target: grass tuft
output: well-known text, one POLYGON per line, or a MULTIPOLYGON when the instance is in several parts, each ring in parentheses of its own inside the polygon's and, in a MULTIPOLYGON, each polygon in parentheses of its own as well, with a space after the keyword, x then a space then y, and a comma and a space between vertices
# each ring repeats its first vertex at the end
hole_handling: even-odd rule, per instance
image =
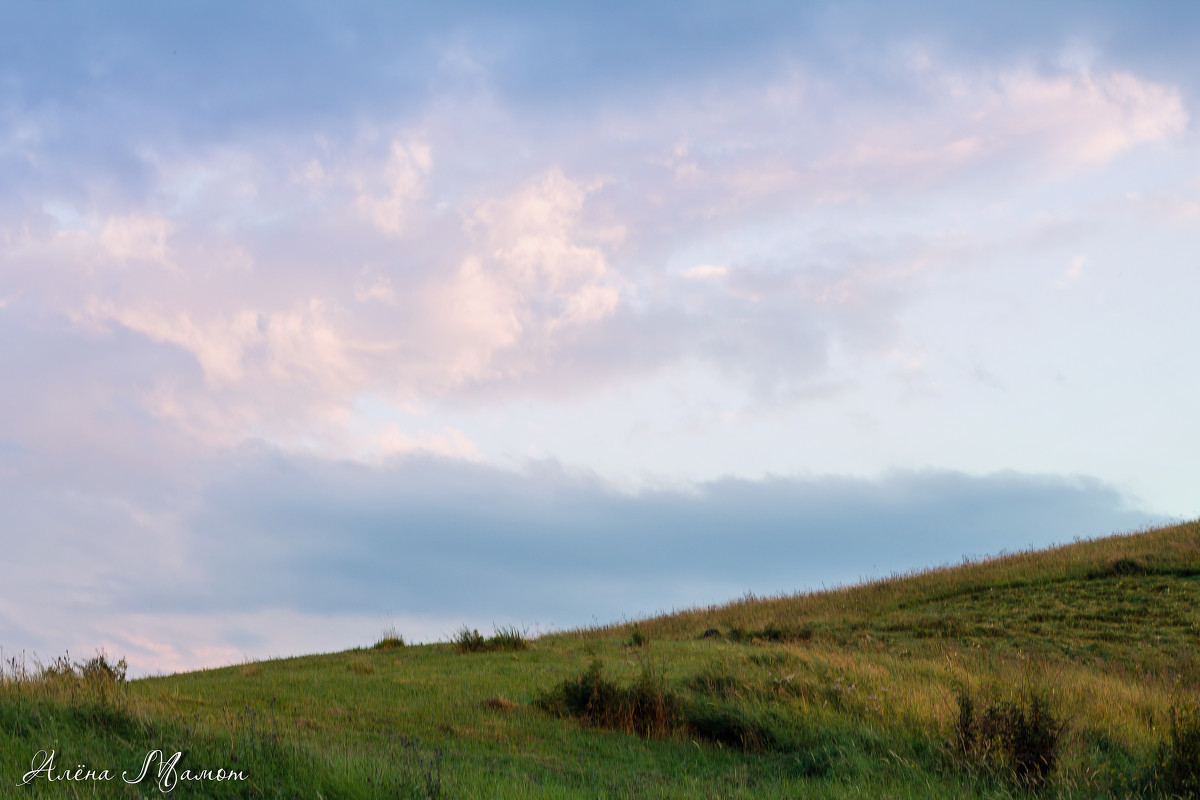
POLYGON ((557 716, 577 718, 597 727, 635 733, 644 736, 669 736, 676 730, 681 702, 678 696, 669 689, 663 676, 648 664, 644 664, 641 674, 631 686, 623 687, 604 677, 602 660, 596 658, 586 670, 575 678, 569 678, 537 699, 535 707, 557 716))
POLYGON ((730 641, 738 643, 747 643, 755 641, 778 643, 790 643, 811 641, 815 632, 811 626, 801 626, 781 625, 770 619, 763 627, 756 629, 749 629, 736 625, 729 628, 727 637, 730 641))
POLYGON ((1066 726, 1050 710, 1044 698, 1033 692, 1025 703, 996 701, 980 712, 972 698, 962 693, 958 698, 959 711, 955 731, 955 746, 960 753, 986 766, 1003 768, 1016 783, 1037 789, 1044 786, 1048 777, 1055 771, 1060 755, 1060 743, 1066 726))
POLYGON ((520 651, 528 649, 529 642, 524 633, 513 626, 495 629, 493 635, 487 638, 481 635, 477 629, 473 629, 463 626, 454 637, 453 641, 459 653, 477 653, 499 651, 520 651))
POLYGON ((492 697, 487 698, 481 702, 482 707, 490 711, 505 713, 511 712, 517 708, 516 703, 502 696, 497 695, 492 697))
POLYGON ((376 650, 388 650, 401 649, 405 647, 406 643, 402 635, 398 633, 394 626, 384 632, 378 641, 376 641, 372 648, 376 650))
POLYGON ((487 649, 494 651, 519 651, 526 650, 530 645, 524 633, 512 626, 496 629, 492 637, 487 640, 487 649))
POLYGON ((1183 800, 1200 800, 1200 708, 1193 705, 1173 704, 1169 710, 1169 726, 1166 740, 1157 747, 1149 784, 1161 794, 1183 800))

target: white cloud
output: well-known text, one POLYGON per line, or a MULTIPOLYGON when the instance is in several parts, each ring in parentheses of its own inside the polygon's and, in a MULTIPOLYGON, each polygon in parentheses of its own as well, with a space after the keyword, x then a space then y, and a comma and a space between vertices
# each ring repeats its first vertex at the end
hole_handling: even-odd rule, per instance
POLYGON ((397 423, 387 422, 369 440, 359 445, 362 452, 369 457, 381 459, 399 455, 408 455, 420 453, 435 455, 440 457, 480 461, 482 457, 476 445, 462 432, 449 426, 439 433, 423 431, 414 436, 404 432, 397 423))
POLYGON ((391 305, 397 305, 397 299, 391 281, 386 278, 378 278, 368 287, 355 289, 355 299, 360 302, 375 301, 391 305))
POLYGON ((434 280, 427 290, 424 306, 438 311, 427 320, 442 348, 439 362, 446 367, 438 383, 447 388, 459 383, 503 378, 533 370, 532 364, 555 346, 555 335, 570 328, 596 323, 612 315, 621 301, 617 281, 597 240, 612 237, 612 230, 589 231, 579 221, 589 191, 594 190, 566 177, 561 170, 553 169, 533 179, 515 193, 483 203, 466 225, 477 246, 447 280, 434 280), (516 356, 500 366, 494 359, 500 351, 514 351, 516 356))
POLYGON ((1056 281, 1056 285, 1060 288, 1067 288, 1081 280, 1084 274, 1084 268, 1087 262, 1086 256, 1078 255, 1072 258, 1070 265, 1061 278, 1056 281))
POLYGON ((870 122, 860 130, 848 132, 847 143, 819 162, 823 168, 906 170, 921 167, 943 172, 982 161, 1008 158, 1031 164, 1046 163, 1065 169, 1101 164, 1138 145, 1176 137, 1185 131, 1189 118, 1178 90, 1116 70, 1095 74, 1084 70, 1047 74, 1026 68, 966 73, 921 69, 916 81, 927 97, 919 115, 902 114, 870 122))
MULTIPOLYGON (((405 142, 398 139, 392 142, 388 161, 376 175, 365 171, 356 177, 358 192, 355 202, 358 209, 381 231, 389 236, 400 236, 407 228, 409 212, 424 193, 425 181, 433 167, 432 152, 428 144, 417 140, 405 142)), ((317 175, 314 169, 305 169, 305 177, 317 175)))
POLYGON ((707 280, 724 278, 729 274, 729 270, 727 266, 720 265, 702 264, 683 270, 680 274, 684 277, 691 280, 707 280))
POLYGON ((238 312, 229 317, 219 317, 206 324, 197 324, 187 312, 164 312, 140 307, 121 307, 110 301, 94 300, 88 304, 88 316, 99 322, 111 321, 144 335, 154 341, 173 344, 192 354, 203 369, 206 377, 211 383, 218 384, 240 380, 244 375, 243 355, 248 346, 263 339, 258 313, 249 310, 238 312))

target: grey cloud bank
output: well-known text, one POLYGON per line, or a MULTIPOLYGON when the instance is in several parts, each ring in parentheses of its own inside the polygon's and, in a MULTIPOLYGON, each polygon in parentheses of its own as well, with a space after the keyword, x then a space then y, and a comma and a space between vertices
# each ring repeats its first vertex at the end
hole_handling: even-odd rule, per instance
MULTIPOLYGON (((1138 529, 1166 518, 1135 509, 1119 491, 1097 480, 1002 473, 975 477, 952 471, 897 472, 877 478, 812 478, 726 479, 678 488, 624 492, 589 474, 566 471, 554 462, 536 462, 517 472, 454 459, 414 456, 374 465, 291 454, 260 445, 247 445, 208 462, 196 495, 158 513, 147 504, 157 492, 130 485, 122 493, 4 488, 6 568, 12 576, 0 620, 5 652, 26 648, 46 653, 69 645, 76 653, 102 645, 126 655, 139 673, 292 653, 295 647, 355 646, 397 617, 411 639, 443 638, 462 622, 568 627, 735 599, 748 591, 761 595, 817 589, 995 553, 1138 529)), ((178 494, 197 484, 197 476, 175 465, 176 476, 178 494)))
POLYGON ((520 473, 449 460, 417 458, 379 467, 264 454, 241 458, 207 491, 204 506, 188 522, 191 563, 206 567, 203 588, 183 593, 139 587, 115 603, 212 610, 281 604, 307 612, 366 612, 387 608, 498 615, 570 624, 729 599, 744 591, 780 593, 831 585, 1017 548, 1036 547, 1141 527, 1163 519, 1131 508, 1116 490, 1095 480, 1004 474, 977 477, 951 472, 897 473, 874 480, 845 478, 721 480, 686 489, 622 493, 592 477, 571 475, 552 463, 535 464, 520 473))

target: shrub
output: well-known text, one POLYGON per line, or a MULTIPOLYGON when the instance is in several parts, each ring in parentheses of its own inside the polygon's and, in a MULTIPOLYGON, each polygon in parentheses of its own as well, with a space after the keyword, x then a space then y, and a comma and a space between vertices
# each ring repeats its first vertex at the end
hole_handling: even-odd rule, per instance
POLYGON ((630 640, 627 646, 634 648, 640 648, 649 644, 649 637, 642 633, 640 629, 636 627, 632 630, 630 640))
POLYGON ((1041 787, 1057 765, 1060 740, 1066 725, 1052 714, 1043 698, 1036 694, 1031 695, 1026 704, 1018 702, 994 702, 980 714, 970 696, 961 693, 958 698, 959 710, 955 733, 955 746, 960 753, 1007 769, 1017 783, 1035 788, 1041 787))

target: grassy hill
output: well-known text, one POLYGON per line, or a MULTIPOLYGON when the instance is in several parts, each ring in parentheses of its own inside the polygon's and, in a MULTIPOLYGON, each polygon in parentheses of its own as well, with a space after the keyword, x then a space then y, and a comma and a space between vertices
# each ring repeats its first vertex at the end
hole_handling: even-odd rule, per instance
POLYGON ((136 784, 121 781, 121 769, 135 777, 150 749, 184 753, 175 767, 176 797, 347 798, 460 798, 1135 797, 1200 796, 1200 522, 911 574, 826 592, 739 601, 620 625, 551 634, 528 642, 513 630, 482 637, 464 630, 455 642, 407 647, 395 639, 341 654, 284 659, 125 683, 122 666, 101 658, 33 667, 10 662, 0 692, 0 782, 13 797, 160 797, 153 775, 136 784), (112 780, 47 780, 43 774, 18 787, 38 750, 56 751, 55 769, 110 769, 112 780), (221 768, 245 773, 245 781, 187 780, 182 771, 221 768))

